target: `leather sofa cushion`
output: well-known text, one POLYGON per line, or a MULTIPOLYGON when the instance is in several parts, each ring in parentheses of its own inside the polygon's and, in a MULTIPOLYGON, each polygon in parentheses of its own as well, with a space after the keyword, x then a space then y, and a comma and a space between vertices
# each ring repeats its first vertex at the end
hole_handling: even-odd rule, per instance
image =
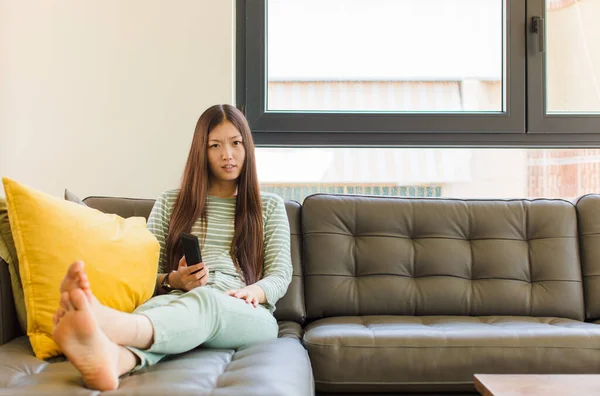
POLYGON ((277 302, 274 314, 277 320, 281 320, 294 321, 303 325, 306 317, 306 312, 304 298, 304 282, 302 274, 301 258, 302 242, 301 213, 301 208, 300 204, 294 201, 286 201, 285 204, 290 226, 291 240, 291 254, 293 269, 292 280, 285 295, 277 302))
POLYGON ((584 318, 583 291, 577 237, 577 220, 574 204, 563 200, 490 200, 410 199, 319 194, 305 199, 302 209, 303 247, 307 317, 313 319, 334 316, 379 315, 508 315, 563 317, 580 320, 584 318))
POLYGON ((14 309, 16 312, 19 326, 22 333, 26 333, 27 327, 27 314, 19 267, 19 262, 14 239, 8 216, 8 208, 5 198, 0 197, 0 261, 8 266, 8 272, 11 277, 6 279, 10 284, 10 289, 12 292, 11 303, 14 302, 14 309))
POLYGON ((24 335, 19 326, 12 290, 11 280, 9 272, 8 265, 4 260, 0 259, 0 345, 5 343, 20 335, 24 335))
POLYGON ((124 198, 116 197, 106 197, 92 196, 81 200, 84 204, 90 207, 102 211, 100 212, 116 214, 124 218, 134 217, 135 216, 148 218, 155 203, 155 199, 124 198))
POLYGON ((600 319, 600 194, 589 194, 579 198, 576 202, 576 206, 578 218, 579 238, 581 253, 581 262, 585 296, 586 308, 586 320, 593 320, 600 319))
POLYGON ((312 362, 317 391, 405 392, 430 391, 437 386, 442 390, 471 390, 474 373, 597 373, 600 369, 600 326, 566 319, 522 317, 398 316, 364 316, 360 317, 342 317, 322 319, 309 324, 305 330, 304 342, 312 362))
MULTIPOLYGON (((301 220, 300 216, 301 210, 301 205, 294 201, 286 201, 285 204, 290 225, 291 239, 291 253, 293 269, 292 281, 286 294, 277 302, 274 316, 279 320, 290 320, 295 321, 301 324, 305 322, 306 312, 304 300, 304 287, 302 275, 301 258, 302 241, 301 220)), ((83 202, 90 207, 106 213, 113 213, 125 218, 136 216, 148 218, 154 204, 155 200, 151 199, 144 199, 109 197, 92 197, 84 198, 83 202)))
MULTIPOLYGON (((310 363, 306 351, 298 340, 291 338, 278 339, 237 351, 199 348, 184 354, 170 357, 159 363, 129 376, 122 377, 119 390, 109 393, 114 396, 135 394, 146 395, 213 395, 217 396, 238 395, 295 395, 310 396, 314 395, 314 387, 310 363)), ((20 337, 0 347, 0 393, 14 395, 96 395, 100 393, 84 388, 79 374, 71 364, 63 359, 56 358, 50 363, 35 358, 26 337, 20 337)))
POLYGON ((301 342, 304 331, 300 324, 296 322, 290 321, 278 321, 279 328, 278 337, 281 338, 293 338, 301 342))

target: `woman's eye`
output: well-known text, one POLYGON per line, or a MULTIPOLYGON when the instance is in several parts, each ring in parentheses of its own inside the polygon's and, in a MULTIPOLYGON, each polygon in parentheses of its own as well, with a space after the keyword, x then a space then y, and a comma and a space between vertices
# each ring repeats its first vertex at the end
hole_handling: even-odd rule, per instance
POLYGON ((213 148, 219 147, 218 146, 218 144, 213 144, 208 147, 213 148))
POLYGON ((234 141, 234 145, 238 145, 242 143, 241 141, 234 141))

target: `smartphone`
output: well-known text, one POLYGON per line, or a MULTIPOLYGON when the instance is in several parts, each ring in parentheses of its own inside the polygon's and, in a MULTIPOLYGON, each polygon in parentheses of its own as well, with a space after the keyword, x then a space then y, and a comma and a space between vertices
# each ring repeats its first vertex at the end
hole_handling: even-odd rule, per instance
POLYGON ((181 233, 181 240, 185 257, 186 259, 187 266, 191 266, 202 262, 202 258, 199 243, 198 237, 189 233, 181 233))

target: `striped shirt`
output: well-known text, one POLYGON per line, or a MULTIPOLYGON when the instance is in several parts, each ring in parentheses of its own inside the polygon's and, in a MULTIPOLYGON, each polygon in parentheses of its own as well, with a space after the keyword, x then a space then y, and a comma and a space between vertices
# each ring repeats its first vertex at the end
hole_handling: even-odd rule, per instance
MULTIPOLYGON (((289 224, 283 199, 276 194, 261 192, 263 219, 264 243, 264 260, 262 277, 256 284, 264 290, 267 302, 265 306, 269 311, 274 312, 276 303, 286 292, 291 281, 292 273, 289 224)), ((201 252, 203 260, 209 270, 209 280, 205 287, 211 287, 223 291, 242 288, 246 286, 243 274, 236 268, 230 255, 230 249, 234 235, 235 207, 236 198, 220 198, 208 195, 207 200, 207 221, 206 236, 201 252)), ((158 197, 147 222, 148 229, 154 234, 160 244, 159 273, 167 273, 166 242, 170 219, 179 190, 175 189, 164 192, 158 197)), ((192 226, 191 234, 197 235, 202 245, 204 236, 199 218, 192 226)))

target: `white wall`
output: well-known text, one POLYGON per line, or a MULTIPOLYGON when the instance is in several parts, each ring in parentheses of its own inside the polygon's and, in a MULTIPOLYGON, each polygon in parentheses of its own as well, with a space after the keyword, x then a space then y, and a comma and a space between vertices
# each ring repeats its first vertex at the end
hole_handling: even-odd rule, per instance
POLYGON ((233 0, 0 0, 0 174, 55 195, 61 195, 65 186, 82 197, 90 195, 111 195, 137 197, 154 197, 162 191, 178 185, 196 121, 202 111, 214 103, 234 103, 234 56, 235 20, 233 0))

